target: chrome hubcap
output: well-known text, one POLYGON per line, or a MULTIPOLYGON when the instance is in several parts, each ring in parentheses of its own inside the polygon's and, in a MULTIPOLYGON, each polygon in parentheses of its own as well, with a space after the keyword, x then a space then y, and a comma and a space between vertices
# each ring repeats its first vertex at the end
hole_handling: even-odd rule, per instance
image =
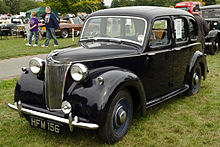
POLYGON ((66 38, 68 36, 68 32, 64 31, 63 34, 64 37, 66 38))
POLYGON ((199 77, 195 72, 193 76, 194 80, 194 84, 197 85, 199 82, 199 77))
POLYGON ((114 120, 117 127, 121 127, 119 126, 122 125, 125 121, 127 117, 126 111, 124 111, 123 106, 120 106, 116 111, 115 116, 115 120, 114 120))

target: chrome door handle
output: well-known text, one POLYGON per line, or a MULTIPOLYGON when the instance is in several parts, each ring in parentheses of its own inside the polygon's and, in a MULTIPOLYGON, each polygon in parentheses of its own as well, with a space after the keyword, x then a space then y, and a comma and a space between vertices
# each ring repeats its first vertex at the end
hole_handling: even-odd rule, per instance
POLYGON ((179 51, 183 49, 184 48, 176 48, 173 50, 179 51))
POLYGON ((156 55, 156 53, 147 53, 147 55, 151 56, 156 55))

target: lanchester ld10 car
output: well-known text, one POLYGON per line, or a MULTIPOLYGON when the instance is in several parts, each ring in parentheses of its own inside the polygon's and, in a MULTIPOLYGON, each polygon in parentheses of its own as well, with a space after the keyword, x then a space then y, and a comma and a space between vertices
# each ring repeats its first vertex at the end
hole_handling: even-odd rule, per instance
POLYGON ((71 132, 76 127, 91 129, 98 129, 101 138, 107 143, 112 144, 120 140, 127 132, 131 122, 134 111, 138 111, 144 116, 146 109, 181 93, 192 95, 198 92, 201 82, 202 76, 205 80, 207 73, 207 68, 206 57, 201 51, 201 45, 198 39, 197 32, 197 24, 194 18, 190 13, 180 10, 158 7, 126 7, 124 8, 118 8, 102 10, 91 14, 85 21, 79 41, 80 47, 55 50, 50 53, 45 60, 34 58, 30 60, 29 68, 22 68, 23 73, 18 80, 15 90, 14 104, 8 104, 9 107, 19 112, 20 116, 24 116, 30 123, 30 125, 51 131, 59 133, 63 126, 68 126, 71 132))

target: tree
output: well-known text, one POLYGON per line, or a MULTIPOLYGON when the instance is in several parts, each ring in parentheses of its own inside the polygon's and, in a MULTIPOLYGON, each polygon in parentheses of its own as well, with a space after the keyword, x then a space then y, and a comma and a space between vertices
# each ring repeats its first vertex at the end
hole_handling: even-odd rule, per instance
POLYGON ((165 6, 168 2, 168 0, 152 0, 151 5, 154 6, 165 6))
POLYGON ((36 2, 32 0, 2 0, 2 1, 0 0, 0 13, 5 13, 18 14, 20 12, 26 12, 28 10, 39 7, 40 6, 39 2, 36 2))
POLYGON ((19 12, 20 5, 19 4, 19 0, 5 0, 6 5, 8 6, 11 14, 14 14, 19 12))
POLYGON ((151 1, 147 0, 135 0, 134 3, 135 6, 146 6, 151 5, 151 1))
POLYGON ((113 8, 118 7, 120 7, 120 5, 119 0, 113 0, 111 4, 112 9, 113 8))
POLYGON ((99 9, 100 4, 104 1, 102 0, 55 0, 57 1, 51 0, 45 0, 42 4, 42 6, 49 6, 54 9, 60 12, 65 13, 72 13, 77 14, 80 10, 84 10, 88 11, 93 12, 99 9))
POLYGON ((0 14, 6 14, 10 12, 9 9, 10 8, 6 5, 5 0, 1 1, 0 2, 0 14))
POLYGON ((205 5, 215 5, 216 4, 216 0, 205 0, 205 5))
POLYGON ((117 7, 122 7, 129 6, 133 6, 134 4, 134 0, 113 0, 111 4, 111 6, 112 8, 117 7))
POLYGON ((25 12, 31 9, 33 9, 39 7, 40 7, 40 6, 39 2, 32 1, 28 0, 19 0, 20 9, 18 10, 21 12, 25 12))

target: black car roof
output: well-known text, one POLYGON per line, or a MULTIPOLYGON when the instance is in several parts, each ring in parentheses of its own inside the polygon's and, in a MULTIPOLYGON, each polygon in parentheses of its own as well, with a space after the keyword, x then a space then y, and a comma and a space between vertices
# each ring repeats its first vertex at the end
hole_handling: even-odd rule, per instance
POLYGON ((201 10, 208 9, 213 9, 217 8, 220 9, 220 5, 211 5, 207 6, 201 7, 201 10))
POLYGON ((133 6, 131 7, 125 7, 115 8, 100 10, 95 12, 90 15, 90 17, 95 16, 125 16, 142 17, 148 19, 152 19, 159 16, 177 15, 185 15, 192 16, 190 13, 185 11, 173 8, 162 7, 148 6, 133 6))

